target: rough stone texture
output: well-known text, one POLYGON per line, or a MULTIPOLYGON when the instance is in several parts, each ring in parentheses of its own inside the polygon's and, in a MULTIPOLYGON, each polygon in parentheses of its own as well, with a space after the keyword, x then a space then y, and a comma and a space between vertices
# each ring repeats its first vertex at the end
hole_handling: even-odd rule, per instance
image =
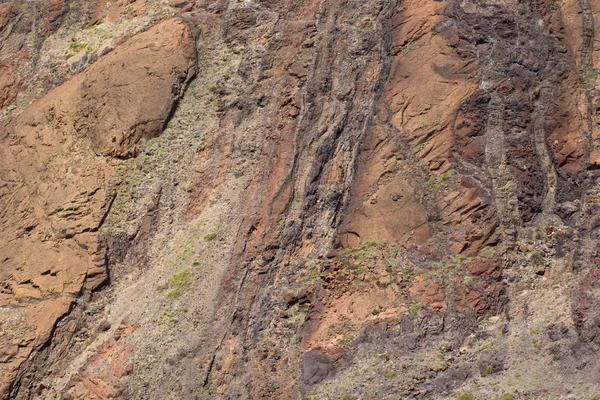
MULTIPOLYGON (((35 352, 46 346, 59 319, 65 316, 78 295, 84 290, 95 290, 108 280, 105 264, 105 245, 97 232, 110 208, 118 179, 119 161, 102 155, 124 157, 134 153, 138 141, 156 136, 161 132, 187 82, 194 73, 195 53, 194 40, 188 24, 179 20, 169 20, 135 37, 119 47, 108 56, 37 101, 3 126, 0 168, 0 196, 2 207, 0 223, 3 233, 0 243, 2 258, 0 271, 1 293, 0 306, 9 307, 15 318, 24 314, 24 326, 32 332, 32 337, 12 338, 12 346, 18 346, 18 354, 7 354, 2 365, 2 394, 10 391, 22 362, 35 360, 35 352)), ((3 329, 1 334, 7 339, 11 332, 3 329)))
POLYGON ((6 108, 12 104, 23 85, 23 81, 16 71, 15 65, 12 60, 5 60, 0 65, 0 109, 6 108))
MULTIPOLYGON (((398 398, 453 399, 466 392, 479 399, 598 397, 600 299, 598 141, 599 5, 587 0, 512 1, 355 0, 168 1, 98 1, 84 2, 79 16, 74 2, 49 2, 40 9, 41 28, 32 23, 31 2, 0 3, 0 24, 4 37, 0 99, 18 116, 4 125, 1 161, 3 226, 1 288, 3 333, 0 361, 12 371, 4 383, 14 397, 117 398, 311 398, 326 399, 398 398), (59 65, 65 54, 48 47, 75 20, 86 29, 71 30, 67 62, 54 76, 85 70, 26 109, 32 94, 27 77, 40 75, 40 64, 59 65), (138 29, 175 12, 187 23, 172 19, 112 49, 138 29), (181 96, 193 67, 189 61, 197 61, 198 76, 181 96), (106 262, 111 274, 111 284, 89 295, 106 280, 106 262), (18 60, 46 60, 27 70, 18 60), (34 46, 36 28, 45 45, 34 46), (109 41, 107 27, 119 31, 109 41)), ((42 93, 62 80, 46 84, 34 86, 42 93)))

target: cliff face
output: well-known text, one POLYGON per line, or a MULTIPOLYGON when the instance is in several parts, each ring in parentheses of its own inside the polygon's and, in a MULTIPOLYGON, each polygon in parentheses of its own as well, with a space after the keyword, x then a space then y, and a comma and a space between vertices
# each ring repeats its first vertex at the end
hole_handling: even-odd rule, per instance
POLYGON ((267 398, 364 399, 368 398, 487 399, 595 398, 600 395, 600 264, 598 244, 600 140, 597 81, 600 6, 586 0, 524 1, 340 0, 304 1, 73 1, 30 2, 12 0, 0 2, 0 105, 3 119, 0 138, 0 389, 3 398, 138 399, 267 398))

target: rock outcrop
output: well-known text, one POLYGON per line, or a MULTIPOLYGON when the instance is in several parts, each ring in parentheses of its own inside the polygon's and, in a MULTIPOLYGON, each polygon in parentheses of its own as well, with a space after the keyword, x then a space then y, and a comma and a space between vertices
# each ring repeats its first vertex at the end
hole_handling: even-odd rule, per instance
POLYGON ((599 394, 600 266, 598 256, 598 101, 597 80, 600 6, 586 0, 519 1, 347 0, 168 1, 81 1, 54 1, 34 10, 44 16, 37 27, 26 3, 15 0, 0 4, 0 30, 10 51, 0 46, 0 107, 5 107, 0 150, 0 286, 2 395, 17 398, 166 398, 319 399, 410 398, 428 399, 593 398, 599 394), (61 28, 73 35, 67 55, 45 46, 50 39, 60 43, 61 28), (59 66, 55 75, 69 79, 42 79, 43 65, 59 66), (26 69, 18 60, 45 60, 26 69), (73 29, 74 14, 85 28, 73 29))
POLYGON ((106 265, 105 244, 97 233, 110 209, 119 181, 120 160, 135 154, 137 143, 160 134, 195 70, 195 42, 188 23, 178 20, 169 20, 127 41, 100 61, 35 102, 3 126, 0 168, 2 210, 0 224, 3 233, 0 242, 2 257, 0 272, 0 305, 4 310, 6 321, 14 321, 14 325, 2 326, 2 394, 18 389, 18 375, 22 364, 35 362, 37 352, 47 346, 58 321, 66 315, 82 292, 96 289, 109 280, 106 265))

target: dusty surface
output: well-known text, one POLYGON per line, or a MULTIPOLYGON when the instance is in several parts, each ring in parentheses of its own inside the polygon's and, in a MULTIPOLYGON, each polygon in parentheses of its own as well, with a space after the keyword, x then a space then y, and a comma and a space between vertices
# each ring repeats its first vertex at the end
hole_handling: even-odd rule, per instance
POLYGON ((600 398, 600 272, 597 224, 599 210, 598 90, 600 5, 587 0, 520 1, 334 0, 177 1, 122 0, 28 2, 13 0, 0 3, 0 106, 3 120, 0 153, 0 314, 0 362, 3 396, 12 398, 253 399, 497 399, 600 398))

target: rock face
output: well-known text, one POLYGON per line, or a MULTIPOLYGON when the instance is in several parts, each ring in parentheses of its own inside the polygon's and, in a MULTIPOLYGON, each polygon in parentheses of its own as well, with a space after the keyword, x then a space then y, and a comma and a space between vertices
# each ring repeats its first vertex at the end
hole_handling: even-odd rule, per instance
POLYGON ((241 398, 245 399, 302 398, 332 399, 391 398, 453 399, 467 393, 478 399, 598 397, 600 314, 598 239, 598 101, 597 80, 600 6, 586 0, 522 1, 340 0, 175 1, 52 1, 41 7, 15 0, 0 4, 0 72, 0 107, 4 107, 0 152, 0 359, 2 395, 8 398, 241 398), (58 77, 42 79, 52 65, 58 77))
POLYGON ((57 322, 67 314, 81 292, 96 289, 108 281, 105 259, 105 245, 97 233, 109 210, 114 195, 120 162, 113 157, 126 157, 134 153, 138 140, 154 138, 161 132, 187 83, 195 71, 195 54, 194 39, 187 23, 179 20, 171 20, 160 24, 150 30, 131 39, 81 74, 74 77, 34 103, 3 126, 0 164, 2 213, 0 223, 3 233, 0 243, 2 258, 0 271, 0 306, 5 307, 6 321, 15 321, 16 326, 2 331, 2 391, 4 395, 15 387, 15 378, 23 362, 35 360, 35 352, 47 346, 57 322))

